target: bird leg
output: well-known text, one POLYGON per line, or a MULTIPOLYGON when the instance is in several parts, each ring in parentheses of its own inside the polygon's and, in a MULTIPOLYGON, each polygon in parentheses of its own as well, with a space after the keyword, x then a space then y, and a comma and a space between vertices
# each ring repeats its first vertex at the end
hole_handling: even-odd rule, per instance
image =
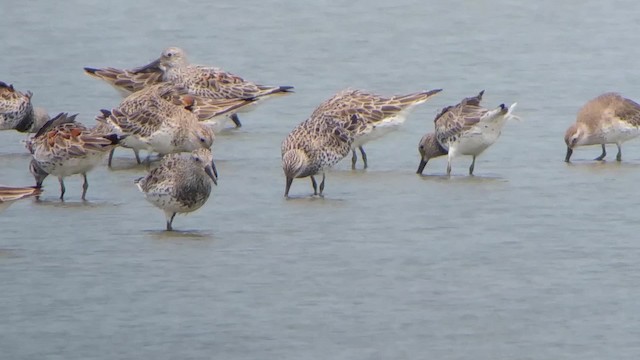
POLYGON ((176 214, 175 212, 170 214, 172 215, 170 217, 169 214, 171 213, 166 213, 167 220, 166 225, 166 230, 169 231, 173 231, 172 224, 173 221, 176 214))
POLYGON ((87 178, 86 173, 81 174, 83 175, 84 180, 82 188, 83 188, 82 196, 82 200, 85 201, 86 201, 86 194, 89 184, 88 186, 88 182, 87 178))
POLYGON ((601 161, 605 158, 606 154, 606 151, 605 144, 602 144, 602 154, 598 157, 595 159, 593 159, 597 161, 601 161))
POLYGON ((234 123, 236 127, 236 128, 240 128, 242 125, 237 114, 235 113, 231 115, 230 118, 234 123))
POLYGON ((63 179, 62 177, 58 177, 60 185, 61 192, 60 199, 62 201, 64 201, 64 195, 66 190, 63 179))
POLYGON ((351 158, 352 164, 352 169, 355 170, 356 166, 357 159, 357 155, 355 149, 353 149, 352 152, 352 160, 351 158))
POLYGON ((474 168, 476 157, 474 154, 472 162, 469 169, 469 175, 473 175, 474 168))
POLYGON ((314 194, 312 195, 318 195, 317 188, 317 183, 314 177, 315 176, 310 176, 312 184, 314 190, 314 194))
MULTIPOLYGON (((133 149, 137 164, 141 164, 141 160, 139 154, 139 150, 137 149, 133 149)), ((111 166, 111 164, 109 161, 109 166, 111 166)), ((113 149, 112 151, 111 155, 113 153, 113 149)))
POLYGON ((110 152, 108 158, 108 167, 111 167, 112 165, 112 161, 115 150, 115 148, 112 148, 110 152))
POLYGON ((320 191, 319 195, 322 197, 323 196, 323 192, 325 184, 325 174, 323 171, 323 175, 322 180, 320 186, 320 191))
MULTIPOLYGON (((357 147, 360 151, 364 165, 364 169, 368 168, 368 165, 367 156, 362 146, 357 147)), ((355 171, 357 160, 357 154, 355 149, 353 149, 352 152, 352 169, 354 169, 355 171)))
POLYGON ((367 169, 368 167, 367 157, 363 147, 361 146, 359 146, 359 149, 361 153, 363 162, 364 162, 364 169, 367 169))
MULTIPOLYGON (((619 161, 621 161, 621 145, 617 143, 618 152, 616 156, 616 160, 619 161)), ((604 145, 603 146, 604 148, 604 145)))

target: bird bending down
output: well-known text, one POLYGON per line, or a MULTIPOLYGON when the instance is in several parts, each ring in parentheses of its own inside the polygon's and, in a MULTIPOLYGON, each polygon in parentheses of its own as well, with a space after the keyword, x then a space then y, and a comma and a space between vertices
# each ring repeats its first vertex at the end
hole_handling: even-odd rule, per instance
POLYGON ((420 161, 416 174, 422 174, 429 160, 440 156, 447 155, 448 151, 438 143, 437 138, 435 132, 430 132, 432 133, 425 134, 421 139, 418 145, 418 149, 420 156, 420 161))
POLYGON ((392 123, 394 118, 398 119, 404 116, 411 107, 425 101, 441 90, 426 91, 407 95, 387 98, 357 90, 346 90, 325 101, 316 108, 309 118, 300 124, 286 137, 281 146, 282 166, 286 178, 285 197, 289 197, 289 191, 294 178, 310 177, 314 194, 322 196, 325 183, 325 171, 347 156, 352 151, 355 142, 367 138, 371 139, 384 133, 380 132, 374 135, 369 135, 378 127, 384 127, 385 120, 392 123), (318 191, 318 186, 314 175, 322 173, 322 179, 318 191))
POLYGON ((164 211, 166 218, 166 230, 173 230, 172 223, 176 213, 188 213, 199 209, 209 198, 211 190, 211 181, 217 185, 217 173, 210 149, 198 149, 191 152, 188 158, 180 154, 172 154, 165 156, 157 167, 150 171, 148 175, 135 180, 135 184, 149 202, 164 211))
POLYGON ((112 133, 97 133, 74 120, 77 114, 70 116, 66 113, 61 113, 47 122, 33 137, 27 140, 27 147, 33 156, 33 160, 30 164, 30 168, 39 188, 48 174, 57 176, 60 184, 61 192, 60 199, 64 201, 65 187, 63 179, 69 175, 80 174, 84 177, 82 200, 86 200, 86 193, 88 188, 87 173, 100 163, 105 154, 119 143, 122 137, 112 133))
POLYGON ((517 103, 513 104, 508 108, 503 104, 492 110, 484 108, 480 105, 484 91, 482 91, 476 96, 463 99, 459 104, 445 108, 435 117, 435 132, 438 144, 446 151, 448 156, 447 175, 451 174, 452 160, 459 155, 465 155, 472 156, 472 162, 469 169, 469 175, 473 175, 476 157, 493 144, 499 137, 506 120, 516 117, 511 114, 517 103))
MULTIPOLYGON (((130 70, 122 70, 111 68, 99 69, 85 68, 85 72, 91 76, 106 81, 122 93, 131 93, 153 84, 161 82, 168 82, 178 86, 185 87, 191 94, 216 99, 256 99, 255 105, 263 100, 274 96, 287 94, 293 92, 293 86, 269 86, 256 84, 219 68, 190 64, 184 51, 176 47, 169 47, 162 52, 159 58, 146 65, 130 70)), ((237 115, 238 112, 248 112, 254 108, 250 107, 243 107, 229 113, 229 118, 235 123, 236 127, 240 127, 241 123, 237 115)))
POLYGON ((363 118, 366 123, 366 127, 356 134, 352 147, 352 169, 356 168, 357 158, 356 149, 360 150, 365 169, 368 168, 367 155, 362 145, 368 142, 382 137, 387 134, 396 130, 404 123, 407 117, 416 106, 422 104, 442 90, 436 89, 428 91, 387 97, 358 90, 345 90, 339 93, 329 100, 323 111, 345 111, 351 114, 356 113, 363 118))
POLYGON ((575 147, 590 145, 602 145, 602 154, 594 160, 600 161, 604 159, 606 155, 605 144, 615 143, 618 149, 616 160, 622 161, 621 144, 640 135, 640 104, 639 104, 616 93, 605 93, 587 102, 578 112, 576 122, 567 129, 564 139, 567 146, 565 162, 569 162, 575 147))

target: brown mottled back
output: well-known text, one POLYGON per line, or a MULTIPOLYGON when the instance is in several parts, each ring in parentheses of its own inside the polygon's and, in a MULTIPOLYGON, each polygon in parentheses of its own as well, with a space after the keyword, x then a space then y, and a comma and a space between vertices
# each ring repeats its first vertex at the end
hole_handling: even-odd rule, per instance
POLYGON ((616 93, 605 93, 589 101, 579 110, 576 122, 585 124, 590 131, 597 132, 599 128, 611 123, 617 119, 621 121, 627 122, 634 126, 640 126, 640 104, 639 104, 616 93))
POLYGON ((85 68, 85 73, 108 83, 117 89, 124 93, 133 93, 155 84, 162 82, 163 73, 159 69, 156 71, 151 71, 137 72, 130 70, 107 67, 102 69, 85 68))
POLYGON ((414 105, 424 102, 442 90, 437 89, 405 95, 386 97, 358 90, 346 90, 342 91, 320 105, 310 117, 316 117, 322 114, 331 116, 339 121, 347 122, 351 121, 351 115, 357 115, 363 119, 360 127, 364 127, 378 123, 385 119, 396 115, 406 109, 414 105))
POLYGON ((447 144, 449 138, 456 137, 462 132, 469 129, 474 125, 478 123, 482 117, 488 110, 480 105, 484 91, 483 89, 477 96, 466 98, 456 105, 445 107, 436 117, 434 121, 438 142, 444 146, 447 144))

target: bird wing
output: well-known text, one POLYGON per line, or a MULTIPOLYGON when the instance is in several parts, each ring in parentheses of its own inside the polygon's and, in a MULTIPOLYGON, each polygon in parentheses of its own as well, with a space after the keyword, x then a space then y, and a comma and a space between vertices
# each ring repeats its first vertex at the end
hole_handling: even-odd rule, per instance
POLYGON ((454 106, 447 107, 435 118, 435 130, 438 141, 442 146, 446 146, 449 139, 460 136, 464 132, 469 130, 480 121, 482 117, 487 111, 487 109, 483 108, 478 103, 468 102, 466 98, 461 103, 454 106))
POLYGON ((627 122, 636 127, 640 126, 640 104, 637 103, 627 98, 623 98, 621 103, 616 107, 615 112, 615 116, 622 120, 627 122))
POLYGON ((149 86, 162 82, 163 72, 159 69, 151 69, 139 72, 136 72, 132 70, 125 70, 107 67, 102 69, 84 68, 86 74, 99 79, 105 81, 113 86, 126 92, 132 93, 143 89, 149 86))
POLYGON ((240 98, 254 98, 269 95, 278 92, 287 92, 293 87, 276 87, 259 85, 246 80, 241 77, 225 71, 219 68, 206 67, 202 66, 189 66, 183 70, 184 72, 183 76, 184 84, 189 87, 189 91, 195 94, 211 98, 237 99, 240 98))

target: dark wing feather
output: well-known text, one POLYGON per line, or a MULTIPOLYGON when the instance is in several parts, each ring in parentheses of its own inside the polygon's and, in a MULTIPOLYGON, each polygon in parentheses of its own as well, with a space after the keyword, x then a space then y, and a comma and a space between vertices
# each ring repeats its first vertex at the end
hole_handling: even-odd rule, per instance
POLYGON ((619 106, 616 107, 615 111, 615 115, 621 119, 628 122, 634 126, 640 126, 640 104, 637 103, 629 99, 624 98, 619 106))

